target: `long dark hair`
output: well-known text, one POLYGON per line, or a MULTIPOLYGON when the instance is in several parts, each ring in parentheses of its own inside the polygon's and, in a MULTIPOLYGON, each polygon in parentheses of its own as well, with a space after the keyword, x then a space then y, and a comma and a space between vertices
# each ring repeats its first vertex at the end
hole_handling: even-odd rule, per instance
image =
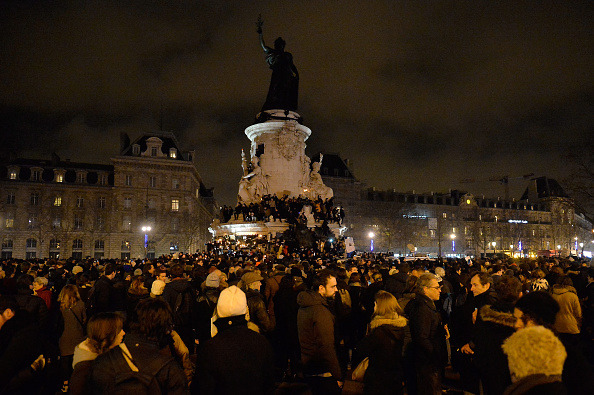
POLYGON ((170 336, 173 326, 172 312, 167 302, 157 298, 148 298, 140 301, 137 306, 136 310, 138 318, 138 328, 140 333, 144 335, 149 339, 157 342, 161 348, 170 343, 171 336, 170 336))

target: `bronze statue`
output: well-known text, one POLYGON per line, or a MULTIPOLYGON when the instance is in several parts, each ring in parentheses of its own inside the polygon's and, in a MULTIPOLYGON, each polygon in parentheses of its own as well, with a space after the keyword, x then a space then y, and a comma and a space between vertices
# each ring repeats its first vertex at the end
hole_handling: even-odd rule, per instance
POLYGON ((260 15, 256 24, 261 46, 266 54, 266 61, 272 70, 272 75, 269 89, 266 101, 262 108, 262 111, 276 109, 297 111, 299 74, 293 62, 291 53, 284 51, 285 45, 285 41, 279 36, 275 41, 274 48, 267 47, 264 42, 262 29, 263 21, 260 15))

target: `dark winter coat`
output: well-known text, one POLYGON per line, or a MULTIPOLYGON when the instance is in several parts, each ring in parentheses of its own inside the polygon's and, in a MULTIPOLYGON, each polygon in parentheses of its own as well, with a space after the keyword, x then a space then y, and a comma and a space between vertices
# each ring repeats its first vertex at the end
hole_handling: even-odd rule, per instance
POLYGON ((513 306, 486 305, 482 307, 479 313, 480 320, 477 320, 477 324, 475 329, 474 352, 474 359, 479 370, 484 390, 486 395, 497 394, 502 394, 507 387, 511 384, 511 378, 508 365, 508 360, 501 347, 504 341, 515 332, 515 325, 516 319, 513 315, 513 306))
POLYGON ((385 280, 385 290, 391 294, 398 299, 402 297, 404 292, 406 289, 406 283, 408 279, 408 274, 406 273, 399 272, 392 275, 387 276, 385 280))
POLYGON ((306 375, 315 375, 330 372, 336 380, 340 380, 342 375, 336 352, 334 330, 335 318, 330 309, 328 301, 316 291, 305 291, 298 294, 297 301, 300 307, 297 320, 303 368, 306 375))
POLYGON ((247 303, 249 312, 250 320, 253 324, 257 325, 259 333, 266 333, 271 331, 275 328, 265 307, 264 301, 260 293, 256 290, 248 289, 246 292, 247 303))
POLYGON ((504 395, 563 395, 567 394, 566 388, 562 383, 559 377, 555 376, 547 376, 543 374, 539 374, 535 375, 530 375, 519 380, 505 390, 504 395))
POLYGON ((403 367, 402 363, 402 351, 404 336, 404 328, 408 322, 405 318, 395 315, 392 317, 374 317, 370 324, 371 331, 358 345, 356 350, 359 360, 369 356, 369 364, 364 377, 364 394, 402 394, 403 367))
POLYGON ((42 328, 49 328, 49 311, 43 299, 37 296, 31 294, 30 291, 23 290, 19 290, 15 298, 20 308, 27 311, 32 314, 32 315, 40 326, 42 328))
MULTIPOLYGON (((39 384, 40 377, 30 368, 31 363, 41 354, 46 354, 42 336, 35 320, 29 312, 20 310, 7 322, 0 329, 0 394, 27 394, 34 393, 39 384)), ((44 306, 43 300, 39 299, 44 306)))
POLYGON ((92 314, 96 314, 102 312, 106 312, 115 311, 115 292, 112 280, 105 276, 102 276, 95 282, 91 297, 93 301, 94 307, 92 314))
POLYGON ((273 369, 274 357, 272 348, 265 337, 247 328, 247 323, 244 315, 217 319, 214 323, 218 331, 217 335, 203 344, 198 353, 195 374, 192 387, 192 393, 204 395, 217 394, 252 395, 269 394, 273 392, 274 384, 273 369))
POLYGON ((410 356, 417 367, 424 366, 430 366, 437 371, 443 364, 446 356, 445 349, 445 331, 441 320, 441 316, 432 300, 423 294, 418 294, 406 306, 405 313, 409 320, 409 324, 411 335, 411 343, 409 347, 410 356))
MULTIPOLYGON (((188 394, 186 377, 182 368, 175 359, 172 358, 169 347, 160 349, 156 343, 147 339, 143 336, 134 333, 127 336, 125 343, 136 365, 140 371, 146 371, 150 363, 157 358, 161 358, 168 361, 155 376, 160 387, 162 393, 173 394, 188 394)), ((98 356, 94 361, 92 365, 91 382, 91 387, 94 394, 106 394, 114 383, 117 375, 121 373, 119 366, 115 366, 111 359, 113 357, 120 361, 122 360, 126 363, 120 347, 115 347, 107 352, 98 356)))

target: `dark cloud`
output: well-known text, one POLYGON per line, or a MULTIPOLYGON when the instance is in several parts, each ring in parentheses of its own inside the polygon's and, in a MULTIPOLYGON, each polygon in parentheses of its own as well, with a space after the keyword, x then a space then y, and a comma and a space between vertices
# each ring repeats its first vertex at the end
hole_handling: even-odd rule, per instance
MULTIPOLYGON (((356 175, 373 186, 403 190, 445 190, 459 186, 458 179, 533 173, 561 178, 568 172, 561 158, 574 146, 590 143, 593 129, 594 52, 592 36, 593 2, 471 1, 410 2, 378 1, 313 2, 265 1, 259 2, 106 0, 101 2, 81 1, 36 2, 32 1, 4 1, 0 6, 0 137, 3 149, 23 155, 48 155, 53 151, 74 160, 105 161, 117 153, 121 131, 135 137, 146 131, 162 129, 174 131, 185 149, 196 149, 201 175, 223 204, 233 202, 240 173, 239 153, 250 146, 244 133, 265 100, 270 74, 257 41, 254 22, 260 12, 265 20, 264 31, 268 44, 282 34, 300 72, 300 112, 313 133, 306 152, 311 155, 319 151, 336 152, 352 160, 356 175)), ((462 185, 476 194, 501 194, 500 186, 481 183, 462 185)))

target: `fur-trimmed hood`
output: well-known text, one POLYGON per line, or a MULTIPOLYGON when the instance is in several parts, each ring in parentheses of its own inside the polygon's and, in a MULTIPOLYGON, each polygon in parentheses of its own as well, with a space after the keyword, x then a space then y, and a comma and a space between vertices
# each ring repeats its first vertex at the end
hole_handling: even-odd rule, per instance
POLYGON ((380 326, 385 325, 391 325, 400 328, 407 326, 407 319, 394 313, 393 315, 389 316, 374 316, 370 323, 370 327, 372 330, 380 326))
POLYGON ((491 305, 485 305, 479 311, 481 319, 486 322, 490 322, 507 327, 514 328, 517 321, 517 319, 512 313, 508 312, 504 312, 493 309, 491 305))

